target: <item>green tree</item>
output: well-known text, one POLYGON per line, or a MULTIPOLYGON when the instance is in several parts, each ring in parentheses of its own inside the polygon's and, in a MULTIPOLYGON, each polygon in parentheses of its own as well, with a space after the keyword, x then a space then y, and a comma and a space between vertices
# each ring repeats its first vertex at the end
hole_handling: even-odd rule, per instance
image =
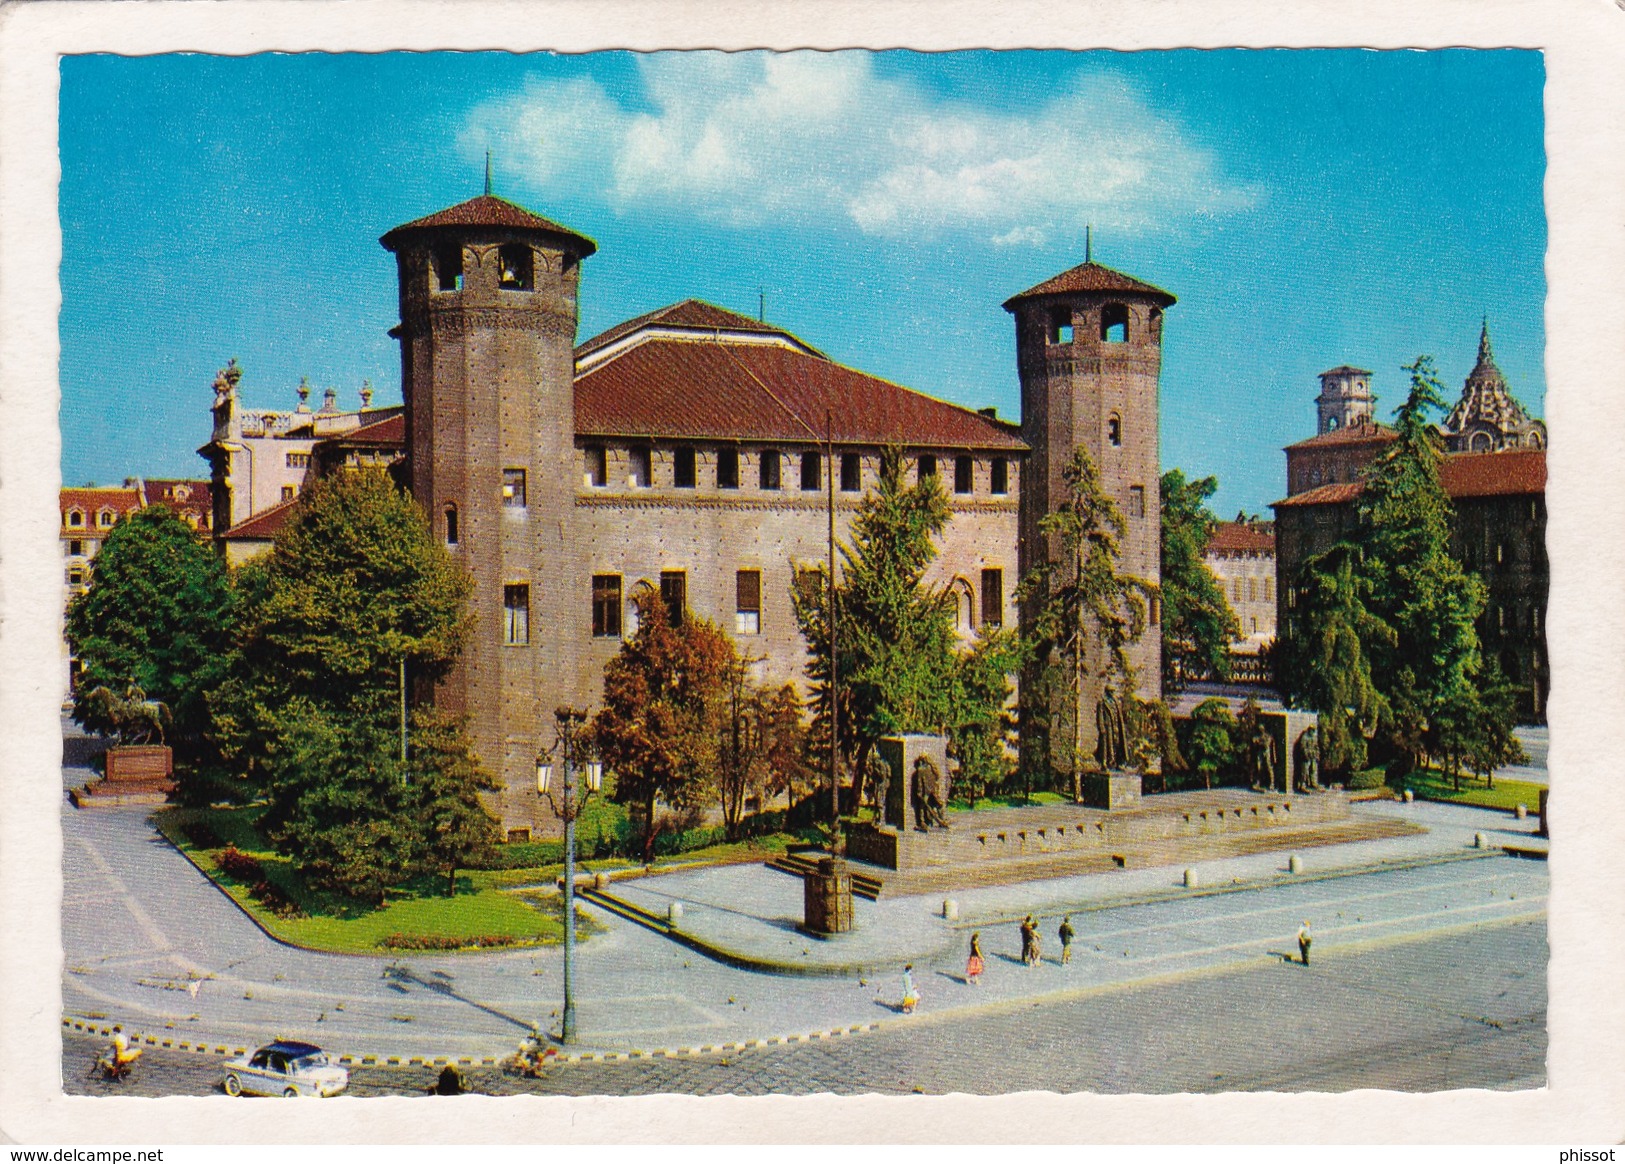
POLYGON ((230 597, 227 573, 219 557, 169 508, 158 504, 135 511, 113 527, 96 558, 90 587, 69 606, 65 629, 81 666, 75 693, 74 719, 91 731, 105 731, 111 726, 99 719, 89 693, 103 687, 120 697, 133 685, 170 708, 173 726, 166 739, 189 767, 204 755, 208 719, 205 696, 222 678, 229 637, 230 597))
MULTIPOLYGON (((984 783, 1001 777, 1004 715, 1019 646, 1013 633, 986 631, 971 650, 959 649, 953 628, 953 595, 923 581, 952 514, 940 482, 934 475, 906 485, 903 455, 895 448, 883 450, 878 487, 866 495, 851 525, 851 545, 840 545, 843 568, 836 602, 842 752, 854 777, 851 803, 861 803, 867 758, 880 737, 901 732, 946 733, 961 764, 962 778, 984 783)), ((814 745, 828 762, 829 675, 828 582, 819 571, 801 569, 791 593, 794 609, 809 651, 807 673, 815 695, 814 745)))
POLYGON ((1020 670, 1025 653, 1019 637, 1011 630, 984 628, 969 652, 960 652, 954 662, 950 692, 949 721, 945 726, 951 754, 958 762, 959 794, 972 806, 992 789, 1005 786, 1011 774, 1011 756, 1015 724, 1009 708, 1010 676, 1020 670))
POLYGON ((1202 776, 1205 788, 1211 789, 1215 779, 1228 770, 1236 758, 1237 722, 1223 699, 1211 698, 1200 703, 1193 709, 1189 756, 1193 770, 1202 776))
MULTIPOLYGON (((303 869, 311 882, 372 902, 422 864, 429 840, 409 783, 413 768, 400 760, 399 685, 402 660, 411 679, 430 684, 453 664, 468 628, 469 578, 431 534, 425 514, 380 471, 345 472, 318 482, 306 493, 269 553, 237 570, 234 580, 237 624, 228 680, 209 698, 214 730, 225 753, 250 775, 269 801, 262 824, 273 843, 303 869)), ((440 778, 466 778, 481 786, 476 766, 452 764, 440 778)))
POLYGON ((650 856, 659 827, 657 812, 661 802, 678 809, 697 806, 713 796, 722 735, 727 723, 729 679, 738 657, 731 641, 709 621, 690 616, 673 626, 663 603, 652 598, 643 604, 638 629, 605 668, 603 706, 594 721, 594 733, 604 763, 616 776, 614 799, 641 810, 644 854, 650 856))
POLYGON ((500 826, 478 793, 500 789, 500 781, 480 765, 467 734, 464 719, 430 708, 415 710, 412 716, 411 749, 406 774, 405 808, 418 827, 419 866, 446 876, 446 896, 455 896, 457 869, 481 865, 494 856, 500 826))
POLYGON ((1321 769, 1325 773, 1354 773, 1366 766, 1367 742, 1387 715, 1387 700, 1374 680, 1367 645, 1386 647, 1394 641, 1393 629, 1369 611, 1362 599, 1363 581, 1355 567, 1361 552, 1354 546, 1341 545, 1308 561, 1294 599, 1303 633, 1292 637, 1290 650, 1282 650, 1282 673, 1290 702, 1313 709, 1319 714, 1318 739, 1321 769))
POLYGON ((1179 691, 1189 677, 1210 673, 1222 681, 1230 678, 1230 643, 1241 636, 1241 625, 1226 599, 1221 586, 1205 562, 1205 553, 1218 522, 1205 503, 1217 491, 1217 479, 1211 476, 1188 482, 1180 468, 1167 471, 1161 477, 1161 531, 1162 679, 1164 691, 1179 691))
POLYGON ((1361 502, 1363 599, 1368 609, 1392 630, 1392 637, 1365 643, 1378 685, 1388 704, 1388 739, 1401 757, 1400 772, 1415 766, 1425 751, 1432 718, 1463 702, 1461 692, 1475 682, 1483 666, 1475 623, 1487 603, 1483 582, 1463 569, 1450 552, 1451 504, 1438 476, 1444 447, 1428 416, 1443 408, 1444 392, 1429 357, 1421 356, 1408 368, 1412 386, 1396 415, 1396 439, 1368 471, 1361 502))
POLYGON ((1040 532, 1060 542, 1061 558, 1038 565, 1020 585, 1023 603, 1041 603, 1034 625, 1035 640, 1032 647, 1040 672, 1027 714, 1051 725, 1047 761, 1051 768, 1069 774, 1073 800, 1082 800, 1082 774, 1091 762, 1085 740, 1094 709, 1085 707, 1092 678, 1095 687, 1117 686, 1131 700, 1136 680, 1127 651, 1145 633, 1148 601, 1157 592, 1153 583, 1119 572, 1120 545, 1126 526, 1120 511, 1101 486, 1097 469, 1081 445, 1064 471, 1065 495, 1060 506, 1040 520, 1040 532), (1056 723, 1065 725, 1066 733, 1059 748, 1055 740, 1056 723))

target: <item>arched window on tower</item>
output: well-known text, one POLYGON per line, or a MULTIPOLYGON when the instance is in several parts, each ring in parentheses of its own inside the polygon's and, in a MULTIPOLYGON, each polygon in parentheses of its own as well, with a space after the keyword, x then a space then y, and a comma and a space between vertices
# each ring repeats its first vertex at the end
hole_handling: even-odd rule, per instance
POLYGON ((459 544, 458 511, 455 504, 448 504, 444 510, 444 527, 445 541, 448 546, 454 546, 459 544))
POLYGON ((1048 333, 1048 342, 1052 344, 1071 344, 1074 339, 1074 330, 1072 316, 1070 309, 1057 309, 1050 314, 1048 333))
POLYGON ((1106 430, 1107 442, 1112 447, 1122 447, 1122 429, 1121 420, 1118 414, 1114 412, 1108 416, 1106 430))
POLYGON ((1486 432, 1480 431, 1474 433, 1471 437, 1469 443, 1470 450, 1474 452, 1489 452, 1492 447, 1492 437, 1486 432))
POLYGON ((1100 337, 1103 342, 1116 343, 1128 342, 1129 311, 1126 305, 1113 303, 1104 306, 1101 314, 1100 337))
POLYGON ((504 290, 529 291, 534 288, 534 253, 528 245, 516 243, 502 245, 499 250, 499 284, 504 290))

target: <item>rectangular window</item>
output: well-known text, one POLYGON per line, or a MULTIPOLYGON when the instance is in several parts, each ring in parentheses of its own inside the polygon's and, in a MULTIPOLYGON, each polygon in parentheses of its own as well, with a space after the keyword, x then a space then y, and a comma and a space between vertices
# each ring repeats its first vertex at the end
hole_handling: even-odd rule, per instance
POLYGON ((778 450, 763 450, 760 455, 759 478, 760 487, 764 490, 778 490, 781 486, 781 457, 778 450))
POLYGON ((282 485, 280 492, 280 498, 282 502, 288 502, 293 500, 297 494, 297 487, 293 485, 282 485))
POLYGON ((463 254, 461 245, 453 245, 438 246, 434 255, 434 264, 438 289, 442 291, 461 291, 463 283, 463 254))
POLYGON ((503 506, 510 508, 524 508, 526 504, 526 470, 518 468, 504 468, 503 472, 502 495, 503 506))
POLYGON ((598 445, 589 445, 584 448, 584 476, 586 484, 591 487, 602 487, 607 485, 607 453, 605 447, 598 445))
POLYGON ((821 489, 821 459, 819 454, 815 452, 805 452, 801 455, 800 486, 803 491, 815 491, 821 489))
POLYGON ((455 505, 448 505, 444 511, 445 540, 447 545, 455 546, 459 543, 458 511, 455 505))
POLYGON ((849 453, 841 455, 841 472, 840 487, 843 492, 859 492, 861 488, 861 458, 859 454, 849 453))
POLYGON ((527 645, 529 640, 529 626, 530 588, 527 583, 504 585, 504 644, 509 645, 527 645))
POLYGON ((594 637, 605 638, 619 638, 621 633, 621 578, 618 574, 592 576, 592 632, 594 637))
POLYGON ((954 493, 959 494, 969 494, 973 492, 974 482, 974 461, 972 457, 967 455, 962 455, 955 458, 954 483, 954 493))
POLYGON ((1268 602, 1274 602, 1273 587, 1273 579, 1267 576, 1263 579, 1263 601, 1268 602))
POLYGON ((736 573, 736 611, 735 634, 740 635, 754 635, 760 633, 761 595, 761 575, 759 570, 741 570, 736 573))
POLYGON ((648 488, 652 481, 652 450, 647 446, 634 446, 629 449, 629 467, 628 484, 635 488, 648 488))
POLYGON ((999 457, 993 459, 991 463, 991 473, 990 492, 995 495, 1006 495, 1008 491, 1008 463, 1005 458, 999 457))
POLYGON ((534 252, 528 244, 520 243, 503 244, 499 250, 499 286, 503 289, 522 291, 531 291, 534 287, 534 252))
POLYGON ((982 602, 981 619, 983 627, 994 628, 1002 626, 1003 602, 1002 569, 983 569, 982 574, 982 602))
POLYGON ((937 459, 934 455, 923 454, 918 457, 917 464, 917 482, 923 485, 928 479, 937 476, 937 459))
POLYGON ((72 556, 83 556, 83 542, 78 540, 73 540, 68 543, 69 547, 69 554, 72 556))
POLYGON ((677 488, 696 488, 696 460, 694 447, 680 447, 674 450, 673 463, 673 485, 677 488))
POLYGON ((292 468, 301 468, 308 467, 310 460, 310 454, 307 452, 290 452, 285 455, 285 462, 287 467, 292 468))
POLYGON ((1129 516, 1142 519, 1146 513, 1145 502, 1146 504, 1145 487, 1138 485, 1130 486, 1129 507, 1129 516))
POLYGON ((67 579, 70 584, 75 585, 83 584, 85 580, 85 572, 83 568, 79 567, 72 567, 67 572, 67 579))
POLYGON ((720 449, 717 454, 716 481, 718 489, 737 489, 739 485, 739 455, 737 449, 720 449))
POLYGON ((686 611, 686 573, 681 571, 663 571, 660 576, 660 593, 666 609, 669 623, 674 626, 682 624, 686 611))
POLYGON ((1049 342, 1053 344, 1069 344, 1073 342, 1074 336, 1074 328, 1071 314, 1069 310, 1059 310, 1052 313, 1050 320, 1049 342))

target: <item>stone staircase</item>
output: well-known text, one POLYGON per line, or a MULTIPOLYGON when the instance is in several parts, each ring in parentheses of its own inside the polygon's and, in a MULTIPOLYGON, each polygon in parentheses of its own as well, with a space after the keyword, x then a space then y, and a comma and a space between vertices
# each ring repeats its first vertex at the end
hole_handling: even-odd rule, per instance
MULTIPOLYGON (((768 868, 803 878, 817 871, 817 862, 822 853, 809 854, 787 853, 765 862, 768 868)), ((883 887, 882 877, 875 874, 885 872, 877 869, 874 873, 852 868, 852 891, 854 895, 871 900, 877 900, 883 887)))

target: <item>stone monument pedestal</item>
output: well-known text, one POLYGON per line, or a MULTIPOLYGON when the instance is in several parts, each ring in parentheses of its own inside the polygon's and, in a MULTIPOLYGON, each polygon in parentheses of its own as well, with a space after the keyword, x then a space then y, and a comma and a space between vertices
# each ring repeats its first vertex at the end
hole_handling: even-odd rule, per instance
POLYGON ((1138 773, 1120 772, 1098 772, 1085 775, 1083 782, 1084 804, 1093 808, 1109 810, 1131 809, 1141 807, 1142 779, 1138 773))
POLYGON ((808 873, 804 878, 804 929, 815 935, 829 935, 850 932, 853 928, 852 877, 846 861, 842 858, 825 856, 819 860, 816 871, 808 873))

